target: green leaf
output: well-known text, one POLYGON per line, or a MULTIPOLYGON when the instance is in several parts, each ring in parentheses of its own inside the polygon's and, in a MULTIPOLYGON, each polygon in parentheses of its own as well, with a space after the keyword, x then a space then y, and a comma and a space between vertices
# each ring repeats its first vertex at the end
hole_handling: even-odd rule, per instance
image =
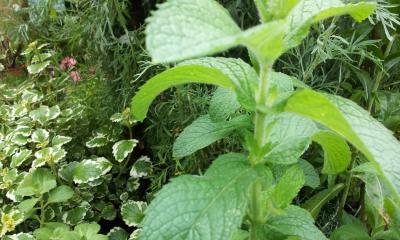
POLYGON ((187 0, 170 0, 158 6, 159 7, 148 20, 148 25, 146 29, 146 46, 154 62, 172 62, 219 52, 224 50, 237 44, 237 35, 241 33, 240 29, 232 19, 226 9, 213 0, 199 0, 195 1, 187 0))
POLYGON ((18 208, 24 215, 25 218, 25 215, 29 215, 26 213, 29 213, 34 207, 38 201, 40 199, 36 198, 32 198, 25 200, 19 203, 18 208))
POLYGON ((257 60, 264 63, 273 63, 283 52, 283 40, 284 36, 287 31, 287 25, 286 21, 274 21, 259 25, 244 32, 241 37, 241 42, 245 45, 257 56, 257 60))
POLYGON ((90 140, 86 142, 86 146, 89 148, 93 148, 100 147, 107 145, 109 141, 108 142, 107 136, 106 136, 103 134, 98 134, 90 140))
POLYGON ((72 140, 72 138, 70 137, 59 135, 57 135, 52 138, 52 146, 57 146, 61 147, 62 145, 66 144, 72 140))
POLYGON ((32 151, 27 149, 21 149, 13 155, 11 160, 10 167, 13 168, 19 167, 20 165, 31 157, 32 153, 32 151))
MULTIPOLYGON (((251 66, 240 59, 231 58, 215 57, 205 57, 203 58, 195 59, 182 62, 180 65, 199 65, 216 69, 220 71, 224 74, 230 79, 233 84, 232 90, 236 91, 237 99, 243 107, 249 110, 255 110, 255 93, 258 83, 258 76, 255 70, 251 66)), ((238 103, 233 103, 234 105, 238 103)), ((228 88, 228 90, 232 88, 228 88)))
POLYGON ((85 217, 87 213, 87 209, 88 210, 86 206, 78 206, 66 212, 62 215, 62 219, 64 223, 71 225, 75 225, 81 223, 85 217))
POLYGON ((38 147, 43 148, 41 147, 45 147, 48 144, 49 140, 49 132, 47 130, 43 129, 37 129, 37 130, 33 132, 31 138, 32 138, 32 142, 38 143, 38 147))
POLYGON ((300 0, 271 0, 269 4, 269 14, 270 14, 272 19, 280 19, 285 18, 294 7, 298 4, 300 0))
POLYGON ((43 71, 46 67, 50 65, 50 61, 43 61, 45 62, 35 63, 37 64, 32 64, 27 67, 27 69, 30 75, 31 74, 37 74, 43 71))
POLYGON ((59 147, 50 147, 39 150, 35 154, 36 159, 32 162, 32 167, 35 168, 45 165, 47 162, 51 162, 56 163, 63 159, 66 155, 66 151, 63 149, 59 147))
POLYGON ((214 122, 211 120, 209 115, 204 115, 195 120, 192 124, 185 128, 183 132, 179 136, 176 140, 173 147, 173 157, 177 158, 181 158, 189 155, 200 149, 201 149, 211 144, 216 141, 228 136, 237 129, 244 128, 248 127, 251 123, 250 119, 246 116, 242 115, 232 119, 231 121, 214 122))
POLYGON ((209 113, 210 119, 214 122, 219 122, 227 120, 227 118, 237 110, 240 108, 240 104, 237 100, 237 98, 235 92, 233 92, 227 89, 222 88, 218 88, 214 93, 211 99, 209 109, 209 113))
POLYGON ((26 196, 41 195, 48 192, 57 186, 55 178, 50 171, 50 170, 43 168, 39 168, 27 174, 19 185, 17 189, 16 194, 22 196, 26 196))
POLYGON ((287 21, 289 24, 289 28, 284 40, 284 47, 285 51, 298 45, 308 35, 311 25, 329 17, 346 14, 350 14, 355 20, 360 21, 365 19, 373 13, 376 4, 372 2, 362 2, 355 4, 345 4, 338 0, 300 0, 298 4, 293 8, 287 17, 287 21))
POLYGON ((246 156, 239 154, 226 154, 215 160, 204 176, 181 176, 173 179, 172 182, 164 186, 161 191, 156 194, 156 198, 150 204, 145 213, 145 217, 142 223, 143 229, 141 235, 141 239, 158 239, 162 238, 167 239, 199 239, 203 240, 224 239, 229 239, 240 225, 246 209, 248 196, 248 189, 257 178, 257 173, 248 163, 246 156))
POLYGON ((129 175, 134 178, 141 178, 149 176, 153 170, 152 163, 148 157, 144 156, 143 156, 136 160, 131 169, 129 175))
POLYGON ((400 145, 391 132, 376 120, 370 116, 368 112, 364 110, 352 101, 336 96, 325 95, 309 90, 302 90, 293 95, 288 101, 285 107, 286 111, 293 112, 310 118, 328 127, 343 137, 363 153, 375 166, 379 173, 386 177, 387 184, 399 203, 400 201, 398 194, 400 187, 400 172, 397 170, 400 169, 400 145))
POLYGON ((112 152, 114 157, 118 162, 122 162, 133 150, 136 145, 137 145, 138 141, 133 139, 129 140, 122 140, 115 143, 112 148, 113 151, 112 152))
POLYGON ((300 167, 303 170, 305 178, 305 182, 304 185, 307 186, 308 186, 314 189, 318 187, 320 185, 320 181, 319 176, 314 167, 307 161, 300 159, 298 163, 300 167))
POLYGON ((371 240, 373 239, 369 236, 368 231, 365 226, 364 226, 357 224, 348 224, 340 227, 333 232, 330 239, 333 240, 371 240))
POLYGON ((287 169, 283 176, 279 180, 279 181, 275 186, 272 191, 270 196, 272 201, 276 207, 282 208, 286 208, 292 201, 296 197, 300 190, 303 186, 305 182, 305 178, 304 174, 302 170, 299 166, 295 165, 287 169))
POLYGON ((215 69, 196 65, 188 65, 186 66, 180 66, 170 69, 159 74, 147 81, 140 89, 133 98, 131 105, 132 113, 137 120, 143 121, 146 116, 149 107, 153 100, 163 91, 171 87, 182 84, 191 83, 197 83, 214 84, 229 89, 233 89, 234 87, 230 79, 226 75, 215 69))
POLYGON ((115 227, 111 229, 107 235, 109 239, 110 240, 127 240, 129 236, 128 232, 123 229, 120 227, 115 227))
POLYGON ((47 203, 52 203, 65 202, 71 198, 73 197, 74 193, 73 189, 71 187, 63 185, 64 186, 59 186, 51 191, 50 191, 47 203))
POLYGON ((43 105, 38 108, 30 112, 30 116, 33 121, 37 121, 38 122, 42 125, 43 125, 48 121, 50 114, 50 110, 48 106, 45 106, 43 105))
POLYGON ((134 226, 136 227, 140 224, 144 217, 144 212, 147 207, 147 206, 146 202, 136 201, 130 200, 122 204, 121 209, 121 214, 124 221, 128 226, 134 226))
POLYGON ((99 225, 96 223, 82 223, 76 226, 75 225, 74 231, 78 233, 81 237, 81 238, 89 240, 91 239, 102 240, 107 240, 109 239, 105 236, 97 233, 100 231, 100 225, 99 225))
POLYGON ((322 131, 317 133, 312 137, 313 141, 314 141, 321 145, 324 151, 324 165, 321 173, 328 174, 337 174, 342 172, 346 170, 349 165, 351 161, 351 152, 349 147, 347 143, 339 136, 329 131, 322 131))
POLYGON ((104 175, 110 171, 112 167, 112 165, 107 159, 103 158, 97 158, 96 160, 88 159, 82 161, 75 165, 71 171, 73 171, 73 181, 78 184, 90 182, 100 178, 100 177, 104 175))
POLYGON ((25 233, 17 233, 19 234, 15 234, 6 236, 5 240, 35 240, 35 239, 31 234, 25 233))
POLYGON ((285 209, 283 215, 277 215, 272 217, 267 221, 266 226, 268 228, 279 232, 288 236, 297 236, 304 240, 327 240, 323 233, 314 225, 314 220, 310 214, 305 210, 299 207, 292 205, 285 209))
POLYGON ((338 195, 344 187, 344 184, 338 184, 332 187, 332 188, 321 191, 313 196, 309 199, 303 204, 302 203, 302 207, 308 210, 315 220, 318 215, 322 207, 327 203, 338 195))
POLYGON ((272 127, 270 128, 268 137, 270 146, 268 152, 265 157, 266 161, 276 164, 292 164, 296 162, 309 146, 311 142, 311 136, 318 130, 314 122, 306 118, 290 113, 282 113, 275 117, 270 119, 269 120, 272 127))

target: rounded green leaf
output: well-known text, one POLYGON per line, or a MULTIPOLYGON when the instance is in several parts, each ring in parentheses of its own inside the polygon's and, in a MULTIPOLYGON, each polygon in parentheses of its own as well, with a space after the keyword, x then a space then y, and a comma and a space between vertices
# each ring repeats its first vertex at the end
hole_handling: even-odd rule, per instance
POLYGON ((50 170, 43 168, 38 168, 31 172, 26 175, 18 187, 17 190, 16 194, 22 196, 42 195, 43 194, 48 192, 52 189, 56 187, 56 183, 55 176, 53 176, 50 170))
POLYGON ((71 187, 63 185, 56 188, 51 191, 50 190, 49 196, 47 202, 50 203, 66 202, 68 200, 73 197, 74 193, 73 189, 71 187))

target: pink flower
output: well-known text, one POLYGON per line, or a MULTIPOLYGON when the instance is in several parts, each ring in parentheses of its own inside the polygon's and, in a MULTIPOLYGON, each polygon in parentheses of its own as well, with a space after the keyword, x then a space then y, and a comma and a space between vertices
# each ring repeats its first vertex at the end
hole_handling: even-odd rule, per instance
POLYGON ((73 71, 68 75, 74 80, 72 81, 77 82, 81 81, 81 77, 79 72, 77 71, 73 71))
POLYGON ((62 60, 60 64, 60 69, 63 71, 67 70, 67 68, 71 68, 75 66, 77 64, 77 60, 75 58, 71 57, 68 57, 68 56, 63 59, 62 60))

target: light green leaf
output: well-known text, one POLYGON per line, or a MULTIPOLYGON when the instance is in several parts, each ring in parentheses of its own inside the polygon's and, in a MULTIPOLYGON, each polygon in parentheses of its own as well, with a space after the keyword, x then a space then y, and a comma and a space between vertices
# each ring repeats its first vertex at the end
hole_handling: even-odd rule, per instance
POLYGON ((64 185, 63 186, 59 186, 51 191, 50 191, 47 203, 52 203, 65 202, 71 198, 73 197, 74 193, 73 189, 71 187, 64 185))
POLYGON ((36 90, 24 90, 22 93, 21 100, 25 103, 32 104, 30 103, 35 103, 39 101, 43 98, 43 94, 36 90))
POLYGON ((295 165, 286 170, 283 176, 279 180, 279 181, 274 187, 271 193, 270 197, 275 206, 281 208, 286 208, 292 201, 296 197, 300 190, 303 186, 305 182, 305 178, 304 174, 302 170, 299 166, 295 165))
POLYGON ((269 4, 269 14, 272 19, 281 19, 286 17, 293 8, 297 5, 300 0, 271 0, 269 4))
POLYGON ((40 195, 48 192, 52 189, 56 187, 56 182, 55 178, 50 171, 50 170, 43 168, 39 168, 27 174, 19 185, 17 189, 16 194, 21 196, 25 196, 40 195))
POLYGON ((82 223, 76 226, 75 225, 74 231, 78 233, 81 237, 81 238, 89 240, 93 239, 94 240, 108 240, 108 238, 104 235, 98 234, 98 233, 100 230, 100 225, 99 225, 96 223, 82 223))
POLYGON ((313 141, 314 141, 321 145, 324 151, 324 165, 321 173, 328 174, 337 174, 342 172, 346 170, 349 165, 351 161, 351 152, 349 147, 347 143, 339 136, 331 132, 327 131, 322 131, 317 133, 312 137, 313 141))
POLYGON ((37 64, 32 64, 27 67, 27 69, 30 75, 31 74, 37 74, 43 71, 46 67, 50 65, 50 61, 43 61, 45 62, 35 63, 37 64))
POLYGON ((209 115, 204 115, 195 120, 192 124, 185 128, 183 132, 179 136, 176 140, 173 147, 173 157, 180 158, 187 156, 193 153, 198 150, 203 148, 211 144, 216 141, 228 136, 237 129, 244 128, 248 127, 251 123, 249 117, 244 115, 236 117, 229 121, 223 121, 218 123, 214 122, 210 119, 209 115))
POLYGON ((367 228, 365 226, 358 224, 347 224, 340 227, 333 232, 330 239, 333 240, 371 240, 373 239, 369 236, 367 228))
POLYGON ((300 159, 298 163, 299 167, 303 170, 305 178, 305 182, 304 185, 307 186, 308 186, 314 189, 318 187, 320 185, 320 181, 319 176, 314 167, 309 162, 302 159, 300 159))
POLYGON ((345 4, 339 0, 300 0, 298 4, 293 8, 287 17, 287 21, 289 25, 289 28, 284 40, 284 49, 286 50, 294 47, 301 43, 302 40, 308 35, 311 25, 329 17, 346 14, 350 14, 355 20, 360 21, 365 19, 373 13, 376 4, 372 2, 362 2, 355 4, 345 4))
POLYGON ((338 195, 344 187, 344 184, 338 184, 332 187, 332 188, 321 191, 306 201, 302 206, 304 208, 308 210, 315 220, 318 215, 322 207, 327 203, 338 195))
POLYGON ((44 62, 42 61, 46 60, 52 56, 52 54, 48 52, 46 53, 35 54, 32 58, 31 62, 35 63, 40 62, 44 62))
POLYGON ((145 212, 145 217, 141 225, 143 226, 141 238, 147 240, 164 238, 165 239, 186 239, 191 240, 196 239, 201 240, 229 239, 240 225, 246 209, 248 196, 248 190, 251 185, 257 178, 257 173, 248 163, 246 156, 239 154, 226 154, 215 160, 204 176, 190 176, 186 175, 175 178, 158 193, 145 212))
POLYGON ((323 233, 314 225, 314 220, 310 214, 305 210, 299 207, 292 205, 285 209, 283 215, 277 215, 269 219, 266 224, 266 227, 272 229, 288 236, 297 236, 304 240, 327 240, 323 233))
POLYGON ((352 101, 336 96, 328 96, 309 90, 302 90, 293 95, 286 104, 286 111, 293 112, 308 117, 325 125, 343 137, 357 148, 374 164, 379 172, 386 177, 387 184, 399 202, 398 192, 400 189, 400 172, 397 170, 400 169, 400 144, 395 138, 392 133, 360 107, 352 101))
POLYGON ((18 208, 23 214, 24 212, 24 216, 32 210, 38 201, 40 199, 36 198, 31 198, 26 200, 25 200, 19 203, 18 208))
POLYGON ((66 144, 72 140, 72 138, 70 137, 59 135, 57 135, 52 138, 52 146, 56 146, 60 147, 65 144, 66 144))
POLYGON ((129 139, 131 140, 122 140, 115 143, 112 148, 114 157, 118 162, 122 162, 133 150, 136 145, 137 145, 138 141, 134 139, 129 139))
POLYGON ((61 110, 59 106, 57 105, 54 106, 49 108, 49 116, 48 120, 53 120, 57 118, 61 113, 61 110))
POLYGON ((10 165, 11 168, 19 167, 21 164, 31 157, 32 153, 32 151, 27 149, 21 149, 15 153, 14 154, 12 157, 10 165))
POLYGON ((19 234, 7 235, 5 239, 6 240, 35 240, 35 239, 31 234, 25 233, 17 233, 19 234))
POLYGON ((265 157, 266 161, 276 164, 292 164, 296 162, 309 146, 311 142, 311 136, 318 130, 314 122, 306 118, 290 113, 283 113, 273 118, 269 119, 270 123, 272 126, 269 132, 268 138, 270 143, 270 149, 265 157))
POLYGON ((0 72, 4 70, 5 68, 3 64, 1 62, 0 64, 0 72))
POLYGON ((38 122, 42 125, 43 125, 48 121, 50 114, 50 108, 47 106, 46 106, 43 105, 38 108, 30 112, 30 116, 33 121, 37 121, 38 122))
POLYGON ((121 214, 124 221, 128 226, 133 226, 137 227, 140 224, 144 217, 144 212, 147 207, 147 206, 146 202, 137 201, 129 200, 129 201, 122 204, 121 209, 121 214))
POLYGON ((237 44, 237 35, 241 33, 240 29, 232 19, 226 9, 213 0, 199 0, 195 1, 189 0, 170 0, 158 6, 159 7, 148 20, 148 25, 146 29, 146 46, 154 62, 172 62, 219 52, 224 50, 237 44))
POLYGON ((135 118, 140 121, 143 121, 146 116, 149 107, 153 100, 163 91, 171 87, 182 84, 191 83, 197 83, 214 84, 229 89, 233 89, 234 86, 229 78, 218 70, 212 68, 195 65, 189 65, 185 66, 180 66, 170 69, 159 74, 147 81, 140 89, 133 98, 131 105, 132 112, 135 118))

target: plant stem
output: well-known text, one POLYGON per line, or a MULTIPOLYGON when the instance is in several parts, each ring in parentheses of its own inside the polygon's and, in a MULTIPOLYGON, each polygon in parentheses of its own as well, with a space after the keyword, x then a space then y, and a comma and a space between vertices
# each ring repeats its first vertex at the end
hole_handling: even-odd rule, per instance
MULTIPOLYGON (((267 129, 266 120, 268 113, 267 109, 269 108, 267 101, 270 87, 270 83, 269 78, 272 68, 272 64, 261 64, 260 71, 260 76, 259 87, 256 98, 257 108, 255 118, 255 125, 254 138, 258 146, 258 148, 262 148, 267 142, 267 129)), ((256 181, 251 189, 251 201, 250 203, 251 219, 250 240, 257 240, 256 231, 257 225, 262 224, 263 220, 262 201, 262 186, 260 181, 256 181)), ((263 160, 263 156, 259 156, 255 159, 249 159, 254 166, 263 160)))
MULTIPOLYGON (((372 89, 371 91, 371 95, 368 100, 368 111, 371 113, 374 102, 374 97, 376 94, 379 88, 385 72, 384 69, 380 69, 375 78, 374 84, 372 89)), ((395 35, 390 41, 385 50, 383 58, 385 60, 389 55, 393 46, 393 44, 397 36, 395 35)))
POLYGON ((353 172, 351 171, 354 167, 355 163, 355 156, 353 156, 351 162, 350 167, 350 171, 347 176, 346 178, 345 187, 344 191, 339 204, 338 215, 339 219, 341 219, 343 212, 347 199, 349 191, 350 190, 351 180, 353 176, 353 172))
POLYGON ((45 222, 45 210, 44 201, 42 198, 40 201, 40 208, 41 212, 40 217, 40 227, 42 227, 45 222))

